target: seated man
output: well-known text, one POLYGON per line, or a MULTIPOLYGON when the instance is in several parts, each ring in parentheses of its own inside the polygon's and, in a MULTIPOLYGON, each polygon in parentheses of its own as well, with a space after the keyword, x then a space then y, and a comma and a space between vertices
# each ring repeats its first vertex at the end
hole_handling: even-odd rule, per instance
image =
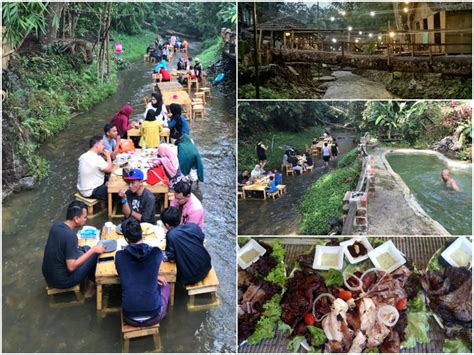
POLYGON ((248 169, 244 169, 240 175, 238 177, 238 191, 242 191, 242 187, 246 185, 246 184, 249 180, 249 173, 248 169))
POLYGON ((181 216, 181 224, 188 224, 192 223, 197 224, 204 231, 204 211, 201 203, 197 197, 191 192, 192 183, 188 181, 181 180, 175 184, 174 189, 175 194, 174 198, 171 202, 170 206, 178 208, 181 216))
POLYGON ((125 249, 117 251, 115 258, 116 269, 119 276, 122 289, 122 310, 125 322, 135 327, 150 326, 158 323, 163 319, 167 312, 168 302, 170 295, 170 286, 164 277, 158 275, 163 255, 162 251, 157 247, 153 247, 143 242, 141 226, 137 221, 131 219, 126 221, 122 225, 122 230, 128 245, 125 249))
POLYGON ((94 290, 95 272, 98 254, 104 253, 104 248, 101 244, 93 247, 85 246, 78 249, 78 239, 73 230, 84 225, 87 220, 87 207, 82 201, 73 201, 68 207, 65 222, 55 221, 51 227, 45 248, 42 266, 42 272, 48 286, 53 288, 66 289, 74 286, 82 282, 87 277, 92 281, 85 290, 85 297, 92 297, 94 290))
POLYGON ((270 175, 272 176, 269 176, 270 181, 269 184, 269 188, 267 189, 266 190, 267 193, 272 193, 277 192, 277 188, 274 180, 274 176, 270 175))
POLYGON ((117 128, 111 123, 107 123, 104 127, 104 134, 103 138, 104 144, 104 149, 110 152, 111 155, 111 159, 114 160, 120 149, 120 140, 121 138, 119 137, 117 128))
POLYGON ((301 173, 302 169, 302 168, 299 164, 298 166, 299 161, 297 157, 295 155, 291 155, 288 159, 288 164, 289 162, 292 166, 292 169, 301 173))
POLYGON ((167 260, 176 262, 177 270, 177 281, 185 285, 198 282, 206 277, 211 268, 211 259, 208 252, 203 245, 205 237, 201 229, 198 225, 192 223, 188 224, 180 224, 180 214, 178 208, 170 207, 161 212, 160 218, 167 229, 166 240, 166 249, 165 251, 167 260))
POLYGON ((128 185, 128 190, 121 189, 118 194, 121 198, 122 208, 125 218, 132 217, 139 222, 147 222, 152 224, 156 224, 155 209, 155 198, 154 194, 144 187, 143 181, 144 179, 144 175, 142 171, 138 169, 131 169, 127 176, 122 177, 128 185))
POLYGON ((113 169, 110 152, 108 150, 104 150, 104 139, 100 136, 95 136, 90 139, 89 145, 90 149, 85 153, 81 155, 79 159, 78 180, 77 187, 82 196, 89 198, 94 198, 102 200, 107 200, 107 188, 105 180, 105 173, 110 173, 113 169), (106 160, 105 160, 99 155, 103 154, 106 160))
POLYGON ((277 186, 282 184, 281 177, 281 175, 277 168, 274 168, 273 171, 275 182, 275 183, 277 186))
POLYGON ((445 183, 446 188, 459 192, 461 191, 455 180, 450 176, 450 172, 449 169, 443 169, 441 173, 441 175, 444 185, 445 183))

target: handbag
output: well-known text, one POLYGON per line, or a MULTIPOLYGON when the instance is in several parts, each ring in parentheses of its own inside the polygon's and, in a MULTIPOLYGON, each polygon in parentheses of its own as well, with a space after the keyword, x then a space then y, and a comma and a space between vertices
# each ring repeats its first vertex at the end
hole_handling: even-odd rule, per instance
POLYGON ((170 182, 162 165, 159 166, 152 169, 148 170, 147 177, 147 183, 151 185, 155 185, 157 183, 161 182, 168 186, 170 185, 170 182))

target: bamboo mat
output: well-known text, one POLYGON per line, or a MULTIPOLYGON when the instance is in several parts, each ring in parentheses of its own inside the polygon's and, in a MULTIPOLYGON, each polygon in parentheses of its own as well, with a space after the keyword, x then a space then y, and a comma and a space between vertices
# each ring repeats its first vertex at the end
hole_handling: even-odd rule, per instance
MULTIPOLYGON (((420 270, 424 270, 431 257, 437 250, 443 246, 447 238, 445 237, 429 237, 402 236, 398 237, 378 237, 379 239, 386 240, 391 239, 397 248, 403 252, 408 258, 412 259, 416 266, 420 270)), ((273 339, 265 340, 255 345, 244 344, 238 348, 238 353, 286 353, 290 352, 287 348, 288 340, 287 335, 277 332, 273 339)), ((285 261, 287 265, 291 266, 296 259, 311 247, 316 238, 292 238, 257 238, 263 242, 278 239, 287 251, 285 261)), ((428 336, 432 341, 427 344, 419 344, 415 347, 410 349, 401 349, 401 353, 441 353, 444 339, 444 332, 432 317, 430 320, 430 330, 428 336)), ((301 346, 299 352, 306 352, 301 346)))

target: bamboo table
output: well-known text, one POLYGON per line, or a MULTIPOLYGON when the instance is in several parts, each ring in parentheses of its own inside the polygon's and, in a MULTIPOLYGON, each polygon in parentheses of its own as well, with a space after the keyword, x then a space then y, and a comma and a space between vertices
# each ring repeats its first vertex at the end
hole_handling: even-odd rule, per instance
MULTIPOLYGON (((108 218, 123 217, 123 215, 116 214, 113 210, 112 194, 117 193, 122 189, 127 189, 127 185, 121 176, 119 176, 112 172, 109 179, 107 187, 108 187, 108 218)), ((154 185, 150 185, 144 181, 144 187, 154 194, 164 194, 164 208, 167 208, 169 202, 168 197, 169 187, 161 182, 154 185)), ((141 154, 141 149, 135 149, 133 160, 140 160, 141 154)), ((114 164, 114 171, 119 167, 114 164)), ((147 158, 141 158, 144 160, 147 158)))
MULTIPOLYGON (((170 144, 170 129, 166 127, 163 127, 161 133, 160 132, 160 137, 164 137, 166 141, 166 143, 170 144)), ((132 128, 127 131, 128 137, 129 138, 133 137, 137 137, 141 136, 138 128, 132 128)))
MULTIPOLYGON (((96 269, 97 302, 97 310, 105 312, 110 312, 117 310, 112 308, 107 308, 107 301, 103 303, 103 285, 120 284, 120 279, 118 276, 115 264, 115 257, 117 250, 113 252, 101 254, 99 257, 96 269), (113 260, 101 262, 101 259, 108 258, 113 257, 113 260)), ((159 275, 164 277, 170 285, 170 294, 169 305, 174 305, 175 284, 176 282, 177 268, 175 263, 167 262, 162 261, 160 265, 159 275)), ((114 230, 110 233, 106 233, 105 226, 102 231, 102 240, 116 240, 124 238, 114 230)), ((155 234, 151 234, 150 236, 145 236, 144 239, 156 238, 155 234)))
POLYGON ((264 176, 262 179, 262 177, 258 178, 256 182, 243 186, 242 187, 242 191, 244 195, 244 200, 246 197, 246 191, 258 191, 263 192, 263 198, 265 201, 267 196, 266 189, 268 189, 268 183, 269 181, 268 176, 264 176))

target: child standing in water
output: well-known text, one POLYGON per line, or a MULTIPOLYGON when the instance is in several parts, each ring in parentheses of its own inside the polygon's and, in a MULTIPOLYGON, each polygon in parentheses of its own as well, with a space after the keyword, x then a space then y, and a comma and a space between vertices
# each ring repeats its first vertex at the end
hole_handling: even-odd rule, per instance
POLYGON ((450 176, 450 172, 449 169, 443 169, 441 173, 441 177, 446 187, 446 188, 451 189, 457 192, 459 192, 461 191, 455 180, 450 176))

